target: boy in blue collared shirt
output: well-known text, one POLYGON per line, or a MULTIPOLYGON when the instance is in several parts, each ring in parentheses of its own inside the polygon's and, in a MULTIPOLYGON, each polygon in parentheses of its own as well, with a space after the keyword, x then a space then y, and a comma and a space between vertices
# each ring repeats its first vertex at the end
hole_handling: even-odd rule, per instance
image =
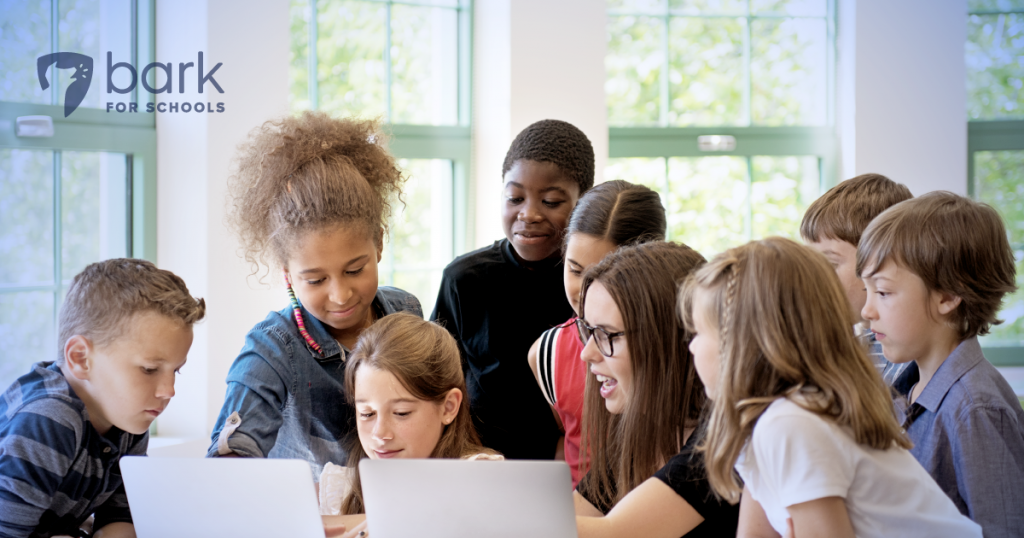
POLYGON ((893 386, 904 395, 896 407, 913 446, 912 453, 965 515, 981 525, 986 538, 1024 536, 1024 411, 1007 382, 984 357, 977 338, 999 321, 996 317, 1003 296, 1016 288, 1014 260, 1002 221, 993 208, 947 192, 936 192, 897 204, 877 217, 867 228, 858 249, 857 270, 869 293, 862 313, 881 344, 886 358, 895 363, 913 362, 893 386))
POLYGON ((146 455, 150 423, 165 409, 174 393, 175 374, 184 364, 193 338, 192 325, 205 315, 205 302, 190 296, 182 279, 141 259, 112 259, 87 266, 73 281, 59 315, 59 350, 56 362, 39 362, 0 396, 0 537, 81 535, 80 526, 94 514, 93 536, 100 538, 136 536, 118 464, 122 455, 146 455))

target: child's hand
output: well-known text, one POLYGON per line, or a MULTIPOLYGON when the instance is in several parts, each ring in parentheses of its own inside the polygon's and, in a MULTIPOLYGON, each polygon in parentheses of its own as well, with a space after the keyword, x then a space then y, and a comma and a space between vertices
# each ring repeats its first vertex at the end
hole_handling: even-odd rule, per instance
POLYGON ((367 523, 364 519, 364 521, 352 528, 352 530, 344 534, 341 538, 368 538, 369 534, 367 526, 367 523))
POLYGON ((783 538, 795 538, 794 526, 793 523, 792 518, 787 518, 787 529, 786 533, 783 538))
POLYGON ((325 532, 325 538, 330 538, 340 536, 346 531, 346 525, 340 522, 337 516, 321 516, 325 532))

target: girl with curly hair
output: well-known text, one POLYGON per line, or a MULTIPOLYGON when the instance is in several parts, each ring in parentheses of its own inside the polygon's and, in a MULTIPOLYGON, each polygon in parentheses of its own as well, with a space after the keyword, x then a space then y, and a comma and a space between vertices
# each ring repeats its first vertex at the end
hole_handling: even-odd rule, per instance
POLYGON ((378 319, 402 310, 422 317, 421 305, 413 295, 398 289, 378 286, 378 270, 391 210, 405 179, 384 146, 385 137, 376 122, 332 118, 316 111, 269 122, 254 130, 240 149, 238 171, 229 184, 229 221, 241 240, 245 259, 257 268, 261 265, 281 267, 291 304, 269 315, 249 331, 244 346, 228 372, 226 398, 214 428, 208 455, 305 459, 318 477, 327 461, 345 461, 349 457, 343 441, 353 429, 355 410, 345 399, 345 363, 360 334, 378 319))

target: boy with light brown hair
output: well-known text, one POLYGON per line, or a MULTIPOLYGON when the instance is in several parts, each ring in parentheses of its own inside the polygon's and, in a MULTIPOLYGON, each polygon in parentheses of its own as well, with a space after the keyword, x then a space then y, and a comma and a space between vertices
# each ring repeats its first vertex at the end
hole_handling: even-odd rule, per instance
POLYGON ((174 393, 175 376, 183 366, 193 338, 192 325, 205 316, 205 300, 192 297, 181 278, 142 259, 113 259, 91 264, 74 278, 60 311, 57 360, 36 363, 28 373, 17 379, 0 398, 0 537, 82 535, 79 529, 90 516, 95 516, 92 536, 99 538, 132 537, 136 536, 119 467, 119 459, 125 455, 146 455, 150 425, 167 406, 174 393))
POLYGON ((910 451, 963 513, 981 525, 986 538, 1020 537, 1024 522, 1024 411, 1008 383, 983 355, 978 339, 1001 321, 997 317, 1003 297, 1016 289, 1014 258, 1002 220, 992 207, 948 192, 933 192, 897 205, 882 213, 866 228, 858 249, 856 270, 866 284, 867 296, 863 312, 890 362, 910 365, 892 387, 906 398, 897 399, 898 417, 914 446, 910 451))
POLYGON ((868 347, 869 354, 887 384, 891 385, 906 366, 890 363, 883 354, 880 346, 860 314, 865 301, 864 284, 856 273, 856 259, 857 249, 862 234, 872 220, 888 208, 913 197, 908 188, 880 174, 868 173, 843 181, 828 191, 812 203, 806 212, 801 223, 800 232, 805 243, 825 256, 836 271, 849 300, 856 333, 868 347))

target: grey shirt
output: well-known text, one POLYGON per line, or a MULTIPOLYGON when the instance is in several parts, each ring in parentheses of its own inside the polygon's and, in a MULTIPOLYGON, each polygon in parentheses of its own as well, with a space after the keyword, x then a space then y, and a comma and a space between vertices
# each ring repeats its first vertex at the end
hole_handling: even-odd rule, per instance
POLYGON ((1024 537, 1024 411, 1010 386, 998 371, 985 359, 976 337, 962 342, 943 363, 914 403, 908 405, 907 396, 919 379, 918 365, 914 362, 893 385, 900 395, 896 401, 897 415, 914 445, 911 452, 962 512, 980 525, 986 538, 1024 537))

